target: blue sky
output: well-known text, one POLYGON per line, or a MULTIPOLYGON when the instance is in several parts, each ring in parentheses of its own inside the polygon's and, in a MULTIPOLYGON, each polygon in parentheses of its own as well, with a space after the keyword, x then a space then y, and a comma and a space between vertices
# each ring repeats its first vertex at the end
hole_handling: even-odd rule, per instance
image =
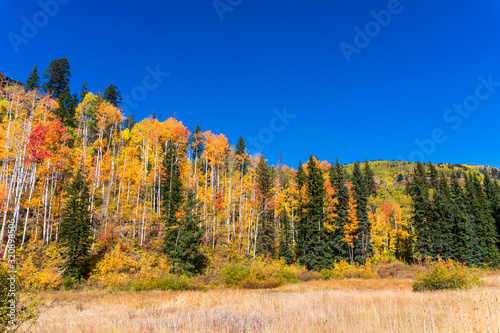
POLYGON ((424 0, 359 1, 337 0, 285 1, 279 0, 127 1, 88 0, 4 1, 0 2, 2 17, 0 36, 0 72, 24 82, 36 62, 42 73, 53 58, 67 57, 72 69, 71 89, 76 93, 85 79, 94 92, 113 83, 131 100, 125 107, 139 120, 153 113, 161 120, 175 116, 193 130, 197 123, 205 130, 225 134, 233 145, 241 134, 252 152, 262 151, 270 163, 276 163, 280 153, 284 163, 295 167, 312 153, 323 161, 337 158, 344 163, 367 159, 398 159, 500 166, 498 126, 500 118, 500 77, 500 0, 439 2, 424 0))

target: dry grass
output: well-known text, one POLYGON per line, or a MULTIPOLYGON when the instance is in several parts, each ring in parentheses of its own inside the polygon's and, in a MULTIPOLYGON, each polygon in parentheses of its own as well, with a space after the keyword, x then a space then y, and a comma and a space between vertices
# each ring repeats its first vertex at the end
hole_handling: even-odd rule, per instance
POLYGON ((109 293, 98 291, 49 292, 44 294, 50 306, 43 311, 36 327, 35 332, 254 332, 456 332, 500 332, 500 272, 486 275, 484 286, 470 290, 415 293, 411 291, 412 280, 406 279, 310 281, 306 283, 286 285, 270 290, 248 290, 226 289, 207 291, 159 292, 161 291, 109 293))

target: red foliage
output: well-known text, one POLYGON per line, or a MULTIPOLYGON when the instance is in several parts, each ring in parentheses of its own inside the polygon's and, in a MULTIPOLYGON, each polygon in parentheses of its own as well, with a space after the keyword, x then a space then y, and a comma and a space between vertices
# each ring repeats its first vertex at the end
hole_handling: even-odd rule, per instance
POLYGON ((28 139, 27 148, 27 152, 30 157, 26 158, 25 162, 41 163, 44 159, 50 157, 50 153, 43 149, 44 144, 45 146, 47 133, 49 129, 42 124, 38 124, 32 131, 28 139))

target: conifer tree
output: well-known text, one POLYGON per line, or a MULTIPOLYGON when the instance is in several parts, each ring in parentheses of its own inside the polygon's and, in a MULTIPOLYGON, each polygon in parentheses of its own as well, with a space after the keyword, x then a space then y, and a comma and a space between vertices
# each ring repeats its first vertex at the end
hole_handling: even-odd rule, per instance
MULTIPOLYGON (((500 235, 500 190, 497 182, 491 178, 488 174, 485 174, 483 185, 485 193, 489 202, 489 207, 490 213, 494 219, 496 228, 497 235, 500 235)), ((497 243, 497 246, 500 250, 500 243, 497 243)), ((500 239, 500 237, 497 238, 500 239)))
POLYGON ((292 236, 290 222, 288 215, 285 211, 280 217, 280 222, 281 228, 280 232, 279 249, 279 256, 284 259, 286 264, 290 265, 294 262, 292 247, 292 236))
POLYGON ((438 187, 439 179, 439 174, 437 170, 437 169, 432 162, 429 162, 429 169, 430 187, 434 189, 435 189, 438 187))
POLYGON ((237 144, 235 148, 235 155, 237 156, 238 160, 238 167, 242 173, 244 175, 246 171, 249 163, 246 145, 244 140, 242 136, 240 136, 237 144))
POLYGON ((375 183, 374 177, 374 173, 369 164, 368 160, 365 160, 364 167, 364 174, 366 189, 368 193, 368 196, 376 196, 377 193, 375 183))
POLYGON ((481 259, 481 251, 476 229, 471 217, 468 213, 466 200, 464 196, 464 191, 460 185, 457 174, 452 172, 451 179, 451 196, 455 212, 455 222, 452 233, 453 235, 453 241, 452 245, 454 250, 455 258, 461 262, 471 265, 476 265, 480 263, 481 259))
POLYGON ((78 101, 76 95, 71 95, 69 87, 70 86, 66 86, 59 96, 59 108, 54 111, 54 112, 60 119, 62 123, 66 126, 71 127, 75 127, 75 112, 77 105, 78 101))
POLYGON ((35 65, 26 82, 25 89, 25 91, 29 91, 40 88, 40 79, 38 75, 37 65, 35 63, 35 65))
POLYGON ((334 196, 337 200, 335 207, 337 217, 335 223, 336 228, 335 231, 329 234, 328 244, 334 260, 349 260, 349 249, 345 242, 342 241, 344 229, 344 226, 350 222, 348 221, 349 215, 349 203, 350 197, 348 188, 345 184, 346 180, 346 176, 343 167, 339 162, 337 157, 335 165, 330 170, 330 175, 329 173, 330 180, 335 192, 334 196))
POLYGON ((469 205, 473 218, 473 220, 476 226, 484 264, 495 266, 500 263, 500 254, 497 246, 498 236, 495 225, 495 221, 490 212, 489 207, 489 203, 478 178, 476 175, 470 175, 466 179, 467 196, 470 201, 469 205))
POLYGON ((373 250, 371 242, 371 224, 368 218, 368 190, 366 184, 365 179, 361 170, 359 161, 356 161, 353 168, 352 183, 353 181, 353 194, 356 205, 356 216, 359 223, 358 236, 354 242, 354 255, 355 253, 354 261, 364 264, 367 258, 373 256, 373 250))
POLYGON ((201 251, 201 237, 203 233, 203 229, 198 225, 202 222, 196 211, 199 211, 197 202, 193 192, 189 191, 184 202, 179 211, 181 216, 176 225, 176 235, 177 233, 176 245, 168 248, 167 256, 172 263, 174 271, 183 272, 192 275, 200 273, 207 266, 207 258, 201 251))
POLYGON ((129 113, 124 121, 124 128, 131 130, 134 126, 136 124, 134 116, 132 113, 129 113))
POLYGON ((63 268, 65 276, 71 277, 80 280, 85 277, 87 273, 85 269, 87 261, 89 257, 92 240, 92 235, 89 206, 89 191, 83 175, 82 171, 80 170, 70 185, 67 192, 67 200, 63 209, 60 230, 60 234, 59 245, 62 250, 64 261, 63 268))
MULTIPOLYGON (((162 218, 164 226, 164 237, 163 252, 168 255, 169 254, 176 253, 178 243, 179 231, 179 224, 177 220, 177 214, 182 204, 183 199, 182 190, 182 185, 180 177, 179 163, 174 144, 170 141, 167 145, 166 152, 163 163, 163 167, 165 171, 165 180, 163 183, 161 192, 162 194, 162 207, 163 211, 162 218)), ((169 260, 173 260, 171 257, 169 260)))
POLYGON ((324 198, 325 194, 324 181, 320 169, 315 159, 311 154, 307 166, 308 171, 307 180, 307 192, 308 198, 307 209, 304 217, 304 221, 302 226, 304 235, 303 252, 299 259, 302 264, 310 270, 320 270, 331 265, 331 258, 326 246, 324 231, 324 221, 325 217, 324 206, 324 198))
POLYGON ((305 253, 304 246, 305 239, 304 228, 305 219, 304 215, 306 198, 304 198, 305 193, 302 194, 303 188, 307 181, 307 177, 305 173, 304 168, 300 160, 299 163, 296 176, 295 175, 297 187, 296 190, 298 198, 297 199, 298 204, 296 216, 295 227, 295 254, 298 259, 305 253))
POLYGON ((273 177, 270 168, 267 164, 263 156, 261 155, 258 161, 255 171, 256 183, 257 183, 259 218, 257 238, 257 243, 256 245, 258 253, 265 254, 274 255, 275 247, 275 239, 273 211, 272 209, 273 183, 273 177))
POLYGON ((53 97, 58 98, 60 95, 68 85, 70 80, 71 75, 69 61, 65 58, 59 58, 51 61, 46 71, 43 76, 46 81, 43 86, 44 90, 53 97))
POLYGON ((79 96, 80 100, 81 102, 89 92, 90 90, 87 81, 85 81, 81 84, 81 88, 79 96))
POLYGON ((414 245, 415 253, 424 257, 433 257, 432 242, 432 232, 431 223, 432 209, 429 197, 429 187, 424 166, 421 162, 418 162, 414 170, 413 177, 407 185, 406 190, 411 197, 413 202, 413 210, 412 215, 413 225, 413 232, 416 237, 416 240, 414 245))
POLYGON ((115 84, 112 84, 106 88, 103 95, 103 99, 107 101, 116 106, 120 105, 122 101, 122 97, 120 92, 115 84))

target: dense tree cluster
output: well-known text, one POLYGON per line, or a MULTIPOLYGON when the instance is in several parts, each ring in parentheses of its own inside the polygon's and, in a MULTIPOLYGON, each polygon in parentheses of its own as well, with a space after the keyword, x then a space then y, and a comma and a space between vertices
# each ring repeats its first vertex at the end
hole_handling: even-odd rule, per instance
POLYGON ((312 270, 332 267, 335 261, 343 260, 352 263, 363 263, 369 258, 380 260, 395 258, 410 262, 419 257, 454 258, 471 265, 495 265, 499 264, 500 190, 491 167, 488 172, 464 166, 439 165, 392 161, 379 161, 342 165, 339 161, 328 163, 311 156, 305 165, 299 162, 297 169, 281 164, 270 166, 262 155, 249 155, 243 137, 232 147, 224 135, 202 130, 198 125, 192 133, 179 121, 172 117, 162 122, 151 116, 137 123, 132 115, 124 116, 119 106, 122 97, 115 85, 108 86, 103 95, 90 93, 85 81, 79 97, 70 94, 68 83, 70 78, 69 63, 63 58, 52 62, 40 82, 36 65, 24 88, 13 86, 3 88, 0 95, 0 205, 2 221, 1 239, 5 245, 5 226, 11 219, 19 223, 19 242, 22 247, 28 239, 36 238, 47 244, 57 241, 66 261, 62 269, 77 280, 86 276, 85 261, 97 240, 113 240, 118 236, 134 246, 163 253, 172 264, 173 270, 195 275, 205 267, 207 258, 203 249, 222 247, 253 258, 263 255, 284 259, 288 263, 297 262, 312 270))

